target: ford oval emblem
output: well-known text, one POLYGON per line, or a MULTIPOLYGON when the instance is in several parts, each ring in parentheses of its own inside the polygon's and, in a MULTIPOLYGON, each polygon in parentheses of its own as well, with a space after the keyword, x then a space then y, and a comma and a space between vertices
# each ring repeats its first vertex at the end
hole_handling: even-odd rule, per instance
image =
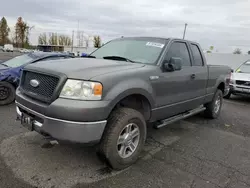
POLYGON ((34 79, 32 79, 31 81, 30 79, 30 84, 31 86, 36 88, 37 87, 39 86, 40 82, 38 80, 34 79))

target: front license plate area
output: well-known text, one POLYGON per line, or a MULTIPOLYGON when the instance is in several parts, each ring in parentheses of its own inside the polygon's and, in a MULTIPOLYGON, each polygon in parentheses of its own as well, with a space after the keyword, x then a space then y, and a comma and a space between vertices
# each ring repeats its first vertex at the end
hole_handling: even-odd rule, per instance
POLYGON ((32 117, 31 117, 28 115, 23 113, 21 117, 21 124, 28 129, 28 130, 33 131, 33 121, 32 117))

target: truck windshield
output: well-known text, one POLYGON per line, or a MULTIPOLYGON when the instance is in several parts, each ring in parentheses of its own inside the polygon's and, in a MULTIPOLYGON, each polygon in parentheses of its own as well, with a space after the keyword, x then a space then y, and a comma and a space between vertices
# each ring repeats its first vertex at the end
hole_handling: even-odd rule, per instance
POLYGON ((130 61, 128 62, 135 62, 149 64, 154 64, 160 55, 168 40, 164 39, 156 39, 158 40, 143 38, 136 39, 132 38, 123 38, 125 39, 114 40, 108 43, 92 53, 93 54, 89 54, 94 57, 97 58, 116 57, 114 60, 118 58, 125 60, 126 59, 130 61))
POLYGON ((18 56, 11 59, 2 63, 3 65, 14 68, 17 67, 21 66, 28 63, 33 60, 34 60, 35 57, 31 56, 33 55, 27 54, 23 54, 25 55, 18 56))
POLYGON ((250 73, 250 62, 247 62, 243 64, 235 71, 238 73, 250 73))

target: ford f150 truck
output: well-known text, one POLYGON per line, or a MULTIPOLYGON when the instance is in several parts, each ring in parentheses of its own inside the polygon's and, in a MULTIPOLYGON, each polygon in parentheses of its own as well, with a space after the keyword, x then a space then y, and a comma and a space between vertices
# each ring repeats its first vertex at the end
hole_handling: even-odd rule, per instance
POLYGON ((204 111, 205 115, 210 118, 217 118, 221 111, 223 95, 228 93, 231 69, 226 66, 208 66, 199 44, 189 41, 169 38, 137 37, 131 37, 112 40, 86 57, 79 59, 57 60, 53 63, 47 62, 28 65, 24 68, 19 86, 16 92, 16 110, 22 125, 41 134, 59 141, 67 141, 81 143, 98 143, 99 149, 97 153, 114 169, 122 169, 128 167, 137 160, 146 138, 146 131, 149 124, 159 128, 176 121, 204 111))

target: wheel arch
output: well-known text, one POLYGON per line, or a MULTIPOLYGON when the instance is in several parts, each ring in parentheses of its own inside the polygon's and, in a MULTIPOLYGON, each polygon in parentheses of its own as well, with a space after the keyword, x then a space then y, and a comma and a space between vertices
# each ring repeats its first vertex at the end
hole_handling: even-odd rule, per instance
POLYGON ((225 83, 224 82, 220 82, 217 87, 217 89, 221 90, 224 95, 225 92, 225 83))
POLYGON ((142 89, 133 90, 135 89, 131 89, 126 91, 125 91, 117 96, 112 102, 111 107, 110 114, 118 108, 121 107, 126 107, 134 109, 139 111, 144 117, 146 121, 150 119, 151 117, 151 110, 154 104, 152 97, 150 97, 149 93, 142 89))

